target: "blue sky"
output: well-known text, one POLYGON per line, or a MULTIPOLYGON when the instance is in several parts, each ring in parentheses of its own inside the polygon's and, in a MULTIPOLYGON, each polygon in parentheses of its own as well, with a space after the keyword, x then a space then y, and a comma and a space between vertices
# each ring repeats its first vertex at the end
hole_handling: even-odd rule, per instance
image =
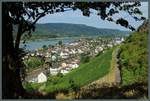
MULTIPOLYGON (((126 30, 130 30, 123 27, 112 22, 106 21, 104 19, 104 21, 100 19, 100 17, 95 14, 97 14, 95 10, 91 10, 92 14, 91 13, 90 17, 83 16, 81 11, 79 10, 74 11, 70 10, 72 11, 68 11, 60 13, 50 14, 52 15, 47 15, 39 20, 38 23, 66 23, 83 24, 99 28, 108 28, 115 29, 126 30)), ((123 18, 127 19, 131 24, 132 25, 136 28, 140 25, 141 25, 142 21, 138 22, 132 19, 127 13, 122 12, 120 13, 115 15, 114 18, 118 18, 119 16, 123 16, 123 18)), ((142 2, 142 7, 141 5, 140 9, 143 13, 143 17, 144 16, 148 18, 148 2, 142 2)))

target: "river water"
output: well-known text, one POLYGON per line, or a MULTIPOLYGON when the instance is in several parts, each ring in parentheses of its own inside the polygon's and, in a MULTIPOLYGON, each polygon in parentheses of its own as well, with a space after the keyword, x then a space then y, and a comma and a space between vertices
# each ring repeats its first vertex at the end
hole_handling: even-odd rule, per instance
POLYGON ((62 38, 54 38, 44 39, 40 39, 32 41, 27 41, 25 44, 21 43, 20 46, 21 48, 25 48, 27 50, 31 50, 32 51, 38 48, 40 48, 44 45, 48 45, 46 46, 50 45, 54 45, 58 44, 59 41, 62 41, 63 44, 67 44, 78 40, 81 38, 77 37, 64 37, 62 38))

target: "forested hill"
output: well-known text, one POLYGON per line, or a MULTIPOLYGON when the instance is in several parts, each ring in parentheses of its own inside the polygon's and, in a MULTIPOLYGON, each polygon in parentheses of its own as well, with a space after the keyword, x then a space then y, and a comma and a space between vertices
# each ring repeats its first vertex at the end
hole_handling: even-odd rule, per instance
POLYGON ((36 24, 36 29, 34 33, 33 31, 33 35, 51 35, 66 36, 87 36, 102 35, 102 36, 107 35, 119 35, 123 36, 121 35, 125 36, 129 35, 130 32, 126 31, 124 31, 113 29, 107 29, 97 28, 81 24, 75 24, 59 23, 49 23, 45 24, 36 24))

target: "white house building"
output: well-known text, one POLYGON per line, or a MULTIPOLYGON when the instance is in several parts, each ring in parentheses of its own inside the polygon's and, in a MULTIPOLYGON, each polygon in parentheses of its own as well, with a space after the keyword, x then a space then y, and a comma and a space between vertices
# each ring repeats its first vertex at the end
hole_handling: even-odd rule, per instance
POLYGON ((58 68, 50 68, 50 74, 53 75, 57 75, 59 73, 60 69, 58 68))
POLYGON ((65 59, 69 57, 69 54, 65 52, 61 52, 60 54, 61 58, 65 59))
POLYGON ((73 69, 78 68, 80 66, 77 64, 70 64, 70 67, 73 69))
POLYGON ((60 73, 65 74, 69 73, 69 71, 64 69, 63 68, 60 72, 60 73))
POLYGON ((37 79, 37 83, 42 83, 47 81, 47 76, 42 72, 38 75, 37 79))
POLYGON ((51 57, 53 62, 54 61, 57 59, 55 55, 54 55, 51 57))
POLYGON ((78 49, 78 53, 80 53, 80 54, 84 52, 80 49, 78 49))
POLYGON ((33 71, 27 74, 26 78, 25 76, 25 81, 27 82, 38 83, 42 83, 47 81, 47 71, 40 68, 38 69, 33 71))
POLYGON ((119 44, 124 41, 124 38, 119 39, 121 38, 116 38, 116 39, 115 43, 118 44, 119 44))

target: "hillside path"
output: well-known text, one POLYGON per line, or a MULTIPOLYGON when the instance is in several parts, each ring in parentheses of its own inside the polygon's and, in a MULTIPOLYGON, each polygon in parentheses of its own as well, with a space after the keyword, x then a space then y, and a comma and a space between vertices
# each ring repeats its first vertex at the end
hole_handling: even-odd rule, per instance
POLYGON ((89 84, 85 86, 82 87, 88 89, 86 88, 91 88, 89 87, 93 85, 98 86, 102 86, 102 84, 109 84, 111 86, 115 84, 116 84, 120 83, 121 79, 120 75, 120 71, 118 67, 118 63, 117 65, 118 60, 117 56, 119 51, 119 47, 115 48, 112 54, 112 58, 110 70, 108 74, 107 74, 103 77, 97 80, 92 82, 89 84))

